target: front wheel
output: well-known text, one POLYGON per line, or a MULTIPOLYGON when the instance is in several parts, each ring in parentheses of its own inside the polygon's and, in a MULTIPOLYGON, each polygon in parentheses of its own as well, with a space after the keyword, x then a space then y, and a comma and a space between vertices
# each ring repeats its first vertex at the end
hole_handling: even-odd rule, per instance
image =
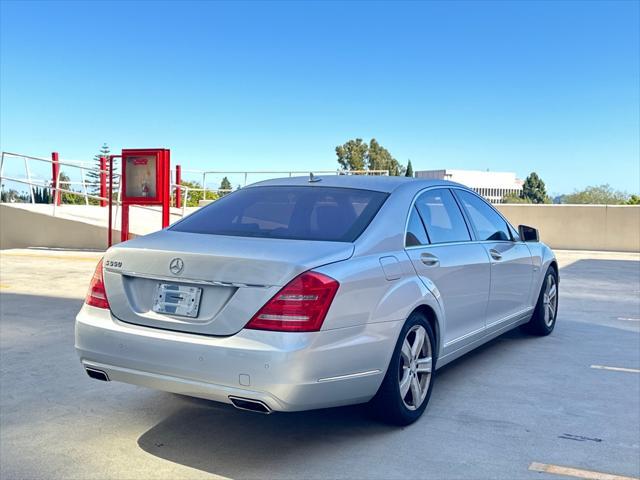
POLYGON ((402 426, 410 424, 417 420, 422 414, 429 400, 433 384, 436 356, 435 337, 429 323, 421 313, 414 313, 409 317, 400 334, 385 377, 376 395, 372 401, 372 405, 377 416, 383 421, 402 426))
POLYGON ((547 271, 545 277, 534 312, 531 319, 527 324, 523 325, 523 329, 529 333, 536 335, 543 336, 549 335, 553 331, 556 321, 558 305, 558 279, 556 271, 554 267, 550 266, 547 271))

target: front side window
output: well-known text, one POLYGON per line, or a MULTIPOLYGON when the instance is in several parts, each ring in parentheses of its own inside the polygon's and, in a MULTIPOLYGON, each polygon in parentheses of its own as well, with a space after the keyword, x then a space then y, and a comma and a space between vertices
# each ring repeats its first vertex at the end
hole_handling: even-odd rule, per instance
POLYGON ((364 231, 389 195, 383 192, 356 189, 312 186, 262 186, 245 188, 227 195, 190 215, 170 228, 174 231, 205 234, 286 239, 352 242, 364 231))
POLYGON ((420 195, 415 204, 425 226, 430 240, 432 244, 465 241, 471 240, 470 235, 461 212, 451 192, 447 189, 430 190, 420 195))
POLYGON ((476 196, 464 190, 457 190, 456 194, 467 212, 471 222, 475 230, 479 240, 510 241, 511 237, 510 231, 507 224, 501 216, 488 204, 476 196))

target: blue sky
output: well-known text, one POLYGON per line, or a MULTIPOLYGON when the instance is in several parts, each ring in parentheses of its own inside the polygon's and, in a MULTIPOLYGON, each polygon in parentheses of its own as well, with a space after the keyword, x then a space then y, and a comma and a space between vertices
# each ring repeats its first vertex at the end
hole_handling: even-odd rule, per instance
POLYGON ((210 2, 1 2, 0 148, 42 156, 57 149, 64 158, 89 160, 104 141, 115 149, 162 146, 172 149, 172 160, 185 168, 223 170, 335 169, 335 146, 353 137, 377 138, 401 163, 411 159, 415 169, 458 168, 516 171, 522 178, 535 169, 553 194, 604 182, 630 192, 640 191, 640 9, 638 1, 353 3, 330 2, 236 3, 210 2))

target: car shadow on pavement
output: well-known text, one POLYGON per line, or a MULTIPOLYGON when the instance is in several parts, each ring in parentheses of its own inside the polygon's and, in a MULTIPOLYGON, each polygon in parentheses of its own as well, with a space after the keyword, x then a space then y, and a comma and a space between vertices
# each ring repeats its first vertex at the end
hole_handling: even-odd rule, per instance
MULTIPOLYGON (((157 457, 206 472, 233 478, 297 477, 302 478, 317 477, 320 471, 327 477, 357 477, 356 460, 349 457, 369 456, 381 444, 405 445, 407 439, 406 430, 380 423, 370 418, 362 405, 296 413, 265 415, 239 411, 230 406, 181 396, 182 405, 175 412, 143 434, 137 441, 141 449, 157 457), (339 470, 334 465, 353 465, 355 469, 348 472, 339 470)), ((425 420, 407 428, 425 429, 425 436, 433 424, 428 415, 431 408, 441 409, 446 396, 454 393, 471 378, 480 378, 501 363, 510 371, 514 368, 520 371, 528 367, 527 362, 539 355, 551 357, 562 351, 562 346, 576 338, 586 341, 594 335, 594 330, 609 334, 612 330, 607 327, 581 324, 571 321, 563 322, 561 312, 559 329, 554 336, 544 339, 532 337, 518 329, 511 330, 458 359, 439 370, 431 404, 427 408, 425 420)), ((590 260, 577 262, 567 268, 561 269, 561 276, 576 288, 585 287, 589 290, 603 284, 597 270, 604 268, 616 274, 621 270, 631 279, 635 278, 637 263, 631 262, 590 260)))
MULTIPOLYGON (((157 457, 211 473, 233 478, 263 478, 274 475, 283 476, 306 477, 305 472, 312 471, 309 462, 314 463, 320 458, 328 459, 342 456, 345 446, 360 442, 364 443, 374 442, 378 436, 396 433, 397 428, 372 421, 362 407, 355 406, 294 413, 276 413, 267 415, 237 410, 231 406, 194 398, 181 397, 184 406, 142 435, 137 442, 141 449, 157 457)), ((366 447, 362 453, 366 456, 366 447)))
MULTIPOLYGON (((353 456, 354 449, 366 456, 370 447, 380 443, 380 436, 397 437, 398 442, 403 442, 403 429, 382 423, 371 417, 365 405, 360 405, 294 413, 277 413, 266 415, 237 410, 232 406, 185 396, 178 396, 184 406, 143 434, 137 444, 146 452, 163 459, 208 472, 233 478, 264 478, 277 473, 277 477, 309 477, 309 471, 327 472, 326 467, 309 465, 318 463, 323 464, 343 455, 347 447, 353 456)), ((476 362, 478 357, 491 356, 491 350, 502 349, 497 344, 525 341, 532 338, 517 329, 493 340, 439 370, 438 382, 446 382, 448 377, 455 382, 459 374, 464 374, 463 364, 476 362)), ((331 476, 342 477, 345 472, 338 472, 331 476)), ((429 414, 430 404, 424 415, 429 414)))

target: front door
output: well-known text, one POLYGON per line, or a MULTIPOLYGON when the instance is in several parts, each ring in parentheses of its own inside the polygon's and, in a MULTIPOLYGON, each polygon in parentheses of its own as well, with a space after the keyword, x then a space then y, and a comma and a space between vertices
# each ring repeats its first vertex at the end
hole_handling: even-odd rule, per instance
POLYGON ((531 256, 528 246, 513 236, 512 230, 492 206, 473 193, 456 188, 455 193, 463 207, 475 232, 476 239, 481 242, 491 260, 491 291, 487 315, 487 326, 509 321, 516 320, 519 316, 528 312, 532 306, 530 302, 533 276, 533 265, 531 256))

